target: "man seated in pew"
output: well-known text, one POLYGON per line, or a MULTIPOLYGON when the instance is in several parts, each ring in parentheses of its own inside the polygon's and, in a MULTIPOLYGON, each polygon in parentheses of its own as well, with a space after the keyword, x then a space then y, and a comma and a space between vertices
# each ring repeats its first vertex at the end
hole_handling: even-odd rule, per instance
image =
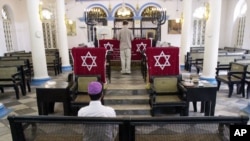
MULTIPOLYGON (((90 82, 88 86, 88 93, 90 97, 91 100, 88 106, 82 107, 78 112, 78 116, 83 117, 116 117, 116 115, 115 110, 111 107, 106 106, 102 105, 103 93, 103 85, 99 82, 90 82)), ((116 137, 118 130, 118 126, 114 125, 102 124, 97 125, 89 124, 91 125, 84 124, 83 131, 83 140, 90 141, 114 141, 116 137)))

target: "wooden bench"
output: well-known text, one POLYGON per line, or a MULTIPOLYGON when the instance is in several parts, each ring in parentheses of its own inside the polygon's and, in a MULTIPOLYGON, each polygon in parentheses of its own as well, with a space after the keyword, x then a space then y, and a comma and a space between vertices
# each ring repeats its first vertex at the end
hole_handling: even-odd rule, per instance
POLYGON ((57 75, 60 73, 61 73, 61 65, 60 61, 61 63, 59 56, 55 55, 46 55, 46 61, 48 70, 53 69, 56 76, 57 75))
POLYGON ((8 116, 9 125, 11 130, 12 140, 17 141, 32 140, 36 141, 49 140, 54 141, 58 140, 63 141, 83 141, 83 131, 87 129, 92 136, 92 140, 103 140, 103 135, 108 127, 110 132, 112 132, 117 135, 115 141, 141 141, 164 140, 172 141, 181 140, 189 141, 200 140, 212 140, 217 141, 226 140, 230 140, 230 126, 237 125, 246 125, 249 119, 249 116, 217 116, 195 117, 166 117, 130 118, 132 117, 124 118, 115 117, 117 118, 85 117, 63 116, 8 116))
MULTIPOLYGON (((187 71, 191 72, 192 65, 193 66, 197 65, 196 64, 196 60, 199 59, 203 59, 204 57, 204 51, 198 51, 194 52, 190 52, 189 54, 189 51, 185 57, 185 67, 187 71)), ((219 50, 218 54, 219 56, 221 55, 225 55, 228 53, 224 50, 219 50)))
POLYGON ((192 65, 196 64, 195 63, 196 58, 197 59, 201 59, 204 58, 204 52, 191 52, 187 53, 187 54, 185 58, 185 67, 187 71, 191 72, 192 65))
MULTIPOLYGON (((223 68, 222 67, 228 68, 228 67, 230 63, 231 62, 235 62, 235 59, 242 59, 242 55, 219 55, 218 58, 217 67, 223 68)), ((203 68, 203 59, 199 58, 195 60, 195 65, 197 74, 201 73, 200 72, 203 68)))
POLYGON ((16 51, 4 53, 4 56, 11 56, 11 54, 16 53, 25 53, 25 50, 20 50, 22 51, 16 51))
POLYGON ((20 78, 23 84, 24 90, 25 95, 26 93, 26 86, 28 90, 28 92, 31 92, 30 84, 31 82, 31 72, 29 64, 29 60, 23 60, 19 59, 17 60, 0 60, 0 66, 3 67, 18 67, 19 69, 19 73, 20 71, 21 78, 20 78))
POLYGON ((20 70, 22 70, 22 66, 0 66, 0 87, 2 92, 4 93, 4 88, 7 87, 13 87, 15 91, 16 97, 16 99, 19 99, 19 89, 18 87, 20 86, 22 93, 23 96, 26 95, 26 92, 25 92, 22 79, 19 79, 22 77, 21 74, 20 70))
POLYGON ((244 54, 249 52, 249 50, 240 48, 233 47, 229 47, 227 46, 223 48, 225 50, 229 52, 239 52, 241 51, 246 52, 244 54))
POLYGON ((18 60, 20 58, 17 56, 2 56, 1 55, 0 60, 18 60))
MULTIPOLYGON (((61 59, 59 55, 58 49, 50 49, 46 50, 46 55, 45 53, 46 57, 48 71, 49 69, 53 69, 55 73, 55 75, 56 75, 62 72, 62 66, 61 68, 62 64, 61 59)), ((11 52, 9 53, 5 53, 5 55, 4 57, 0 57, 0 60, 9 60, 13 58, 22 59, 28 59, 29 61, 30 70, 33 75, 33 65, 32 56, 31 52, 11 52)))
POLYGON ((204 51, 204 46, 200 46, 202 47, 190 47, 190 52, 195 52, 204 51))

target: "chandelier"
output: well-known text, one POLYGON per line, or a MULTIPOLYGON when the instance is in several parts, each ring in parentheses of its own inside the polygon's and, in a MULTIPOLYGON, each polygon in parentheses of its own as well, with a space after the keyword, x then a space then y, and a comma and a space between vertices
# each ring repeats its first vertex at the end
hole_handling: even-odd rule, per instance
POLYGON ((119 16, 124 16, 122 17, 129 16, 130 16, 131 12, 128 8, 127 9, 123 0, 122 6, 117 12, 118 17, 119 16))

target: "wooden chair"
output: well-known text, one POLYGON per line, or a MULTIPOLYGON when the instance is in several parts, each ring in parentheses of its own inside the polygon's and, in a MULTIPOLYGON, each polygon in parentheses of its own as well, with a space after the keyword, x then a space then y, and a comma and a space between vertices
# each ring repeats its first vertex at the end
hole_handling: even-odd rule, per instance
POLYGON ((107 50, 104 48, 87 48, 76 47, 72 48, 72 53, 74 65, 74 74, 78 76, 79 75, 99 75, 102 83, 106 83, 106 60, 107 50))
POLYGON ((226 83, 228 85, 229 91, 228 97, 230 97, 232 96, 234 84, 238 85, 237 86, 237 94, 242 93, 242 96, 245 97, 245 92, 244 88, 246 73, 247 65, 234 62, 231 62, 229 66, 229 68, 223 68, 217 67, 216 70, 216 72, 217 88, 219 91, 221 83, 221 82, 226 83), (227 74, 220 74, 219 70, 228 70, 227 74))
POLYGON ((152 76, 151 81, 151 91, 150 98, 151 112, 152 116, 155 116, 156 110, 159 109, 159 110, 162 109, 171 108, 177 112, 179 112, 181 116, 185 115, 187 111, 187 104, 185 100, 185 97, 181 91, 179 91, 178 86, 178 84, 181 80, 181 76, 179 75, 174 75, 170 76, 158 76, 156 77, 152 76))
POLYGON ((22 81, 20 72, 19 72, 17 67, 0 67, 0 87, 2 92, 4 92, 4 87, 13 87, 15 91, 16 97, 16 99, 19 99, 19 90, 18 86, 20 86, 22 93, 22 95, 25 95, 25 92, 22 81))
POLYGON ((77 115, 78 110, 82 107, 88 105, 90 101, 90 98, 88 94, 88 84, 93 81, 100 81, 100 76, 96 75, 77 75, 76 77, 75 75, 75 80, 71 88, 70 87, 71 99, 72 97, 71 104, 71 110, 73 115, 77 115))

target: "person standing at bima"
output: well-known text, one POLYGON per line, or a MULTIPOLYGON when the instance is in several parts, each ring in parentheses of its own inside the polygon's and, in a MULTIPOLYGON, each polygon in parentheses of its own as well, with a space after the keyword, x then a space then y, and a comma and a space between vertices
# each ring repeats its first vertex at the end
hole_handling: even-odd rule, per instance
POLYGON ((118 34, 118 36, 117 37, 120 42, 120 50, 121 66, 121 70, 122 68, 121 73, 124 74, 130 74, 131 72, 131 42, 133 39, 134 38, 131 30, 129 29, 128 28, 128 21, 123 21, 123 27, 118 34))

